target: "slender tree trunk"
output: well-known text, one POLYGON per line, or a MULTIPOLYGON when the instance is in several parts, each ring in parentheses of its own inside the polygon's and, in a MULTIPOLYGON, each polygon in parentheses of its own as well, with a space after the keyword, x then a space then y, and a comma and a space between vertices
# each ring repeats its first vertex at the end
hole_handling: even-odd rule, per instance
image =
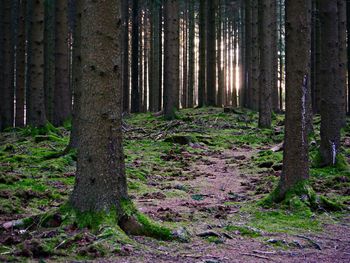
POLYGON ((123 56, 122 73, 123 95, 123 112, 129 112, 130 108, 130 99, 129 78, 129 0, 122 0, 122 15, 123 31, 122 36, 123 40, 122 45, 123 43, 123 56))
POLYGON ((69 83, 69 63, 68 40, 68 16, 67 7, 68 9, 67 1, 56 1, 55 12, 55 28, 56 32, 55 37, 55 77, 54 100, 54 113, 53 124, 57 126, 63 125, 64 121, 68 120, 71 116, 72 112, 72 98, 71 89, 69 83))
POLYGON ((307 112, 308 108, 307 103, 308 84, 310 72, 310 57, 311 39, 311 18, 310 14, 311 4, 311 0, 286 0, 286 67, 287 71, 286 88, 286 115, 285 140, 282 175, 279 186, 278 199, 283 200, 288 190, 292 189, 297 184, 309 178, 309 173, 307 127, 307 112))
POLYGON ((148 40, 149 42, 148 29, 148 12, 147 8, 145 8, 144 21, 144 27, 143 25, 144 31, 144 61, 143 80, 143 112, 147 112, 148 106, 147 107, 148 97, 148 71, 149 65, 148 67, 149 61, 149 57, 148 55, 149 51, 149 47, 148 40))
POLYGON ((31 57, 30 58, 30 68, 29 72, 30 74, 28 86, 27 106, 27 110, 28 124, 33 126, 38 127, 44 126, 47 122, 45 111, 44 92, 44 2, 40 0, 35 1, 31 0, 33 10, 31 18, 31 33, 29 34, 30 50, 28 53, 31 57))
POLYGON ((259 127, 264 128, 271 128, 272 103, 272 74, 271 65, 272 59, 271 42, 271 17, 269 11, 272 7, 273 0, 259 0, 259 36, 260 60, 259 99, 259 127))
POLYGON ((189 41, 188 45, 189 51, 189 68, 188 79, 189 77, 188 84, 188 108, 192 108, 194 104, 194 97, 195 75, 195 15, 194 8, 195 2, 194 0, 190 0, 189 3, 189 36, 188 41, 189 41))
POLYGON ((16 88, 15 92, 16 96, 16 100, 15 127, 24 127, 25 121, 24 109, 25 103, 25 54, 26 39, 25 36, 25 26, 26 0, 18 0, 18 9, 17 30, 18 30, 17 34, 16 63, 16 88))
POLYGON ((251 47, 252 43, 252 22, 251 24, 252 18, 252 1, 250 0, 246 0, 245 7, 244 5, 245 17, 245 63, 246 67, 245 68, 246 72, 245 77, 246 75, 245 91, 243 101, 243 106, 245 107, 252 108, 252 102, 251 104, 252 94, 252 51, 251 47))
POLYGON ((164 21, 164 88, 164 115, 166 119, 175 119, 175 111, 178 107, 179 95, 179 4, 177 0, 165 0, 164 13, 165 20, 164 21))
POLYGON ((348 71, 347 86, 347 96, 348 94, 347 101, 347 107, 348 105, 347 112, 349 116, 350 114, 350 73, 349 75, 350 69, 350 0, 347 0, 346 4, 347 20, 346 25, 347 23, 347 38, 348 42, 347 47, 347 67, 348 71))
POLYGON ((133 0, 132 13, 132 35, 131 33, 132 41, 132 46, 131 73, 131 112, 136 113, 136 112, 140 112, 140 90, 138 78, 139 78, 139 66, 138 62, 139 58, 139 13, 138 0, 133 0))
POLYGON ((272 70, 271 74, 272 88, 272 97, 273 111, 278 113, 279 109, 278 80, 278 41, 277 30, 278 32, 277 25, 277 0, 273 0, 271 6, 271 11, 270 9, 271 15, 271 43, 272 61, 271 70, 272 70))
POLYGON ((218 9, 217 30, 217 58, 218 78, 218 92, 217 105, 222 108, 223 104, 224 82, 223 62, 222 59, 222 32, 223 28, 222 17, 222 1, 218 0, 218 9))
POLYGON ((182 108, 187 108, 188 106, 188 13, 187 8, 188 4, 185 4, 184 7, 183 27, 183 80, 182 99, 182 108))
MULTIPOLYGON (((122 47, 119 41, 122 30, 120 1, 98 1, 88 0, 83 3, 82 26, 82 43, 81 54, 83 71, 82 73, 80 118, 85 120, 79 123, 79 137, 77 161, 77 171, 74 189, 70 199, 71 206, 81 212, 111 211, 113 209, 121 210, 121 201, 128 198, 122 144, 121 118, 122 108, 121 62, 122 54, 122 47), (101 47, 96 50, 96 46, 101 47)), ((122 217, 122 212, 117 215, 122 217)))
POLYGON ((341 83, 341 70, 339 56, 339 39, 338 12, 337 1, 320 0, 320 10, 321 32, 322 41, 321 42, 321 74, 322 78, 321 93, 321 130, 320 128, 321 140, 320 151, 323 161, 323 165, 334 165, 336 162, 336 156, 340 149, 340 130, 343 125, 344 117, 344 88, 341 83))
POLYGON ((205 105, 205 101, 206 79, 206 21, 206 0, 200 0, 199 22, 199 63, 198 84, 198 107, 202 107, 205 105))
MULTIPOLYGON (((344 91, 342 92, 343 100, 344 112, 346 113, 347 109, 346 104, 347 106, 347 96, 346 98, 347 90, 347 82, 346 84, 347 78, 347 34, 346 23, 347 19, 346 14, 346 1, 344 0, 337 0, 337 2, 339 22, 338 31, 339 29, 339 60, 340 80, 339 78, 340 83, 340 87, 342 87, 344 91)), ((342 114, 343 119, 342 122, 344 128, 346 125, 346 115, 342 114)))
POLYGON ((259 110, 259 70, 260 70, 259 66, 260 62, 259 57, 259 34, 258 27, 259 29, 258 20, 258 1, 253 1, 252 4, 252 59, 252 76, 251 80, 252 82, 251 86, 252 90, 251 95, 252 97, 250 98, 251 102, 251 109, 255 110, 255 111, 259 110))
MULTIPOLYGON (((239 63, 239 59, 237 49, 239 41, 239 20, 238 11, 235 11, 236 15, 234 19, 233 23, 231 23, 231 32, 233 33, 231 37, 231 46, 230 51, 231 55, 231 60, 230 64, 232 63, 231 69, 230 70, 230 74, 232 71, 232 76, 230 82, 231 87, 232 85, 231 91, 232 93, 230 97, 232 97, 231 102, 233 107, 238 107, 238 100, 237 95, 238 97, 237 76, 237 63, 239 63), (233 54, 232 52, 233 49, 233 54)), ((242 79, 240 79, 240 82, 242 82, 242 79)))
POLYGON ((215 41, 216 37, 215 32, 215 23, 216 5, 215 1, 209 0, 207 8, 207 42, 207 69, 206 67, 207 73, 207 100, 208 106, 216 106, 216 48, 215 41))

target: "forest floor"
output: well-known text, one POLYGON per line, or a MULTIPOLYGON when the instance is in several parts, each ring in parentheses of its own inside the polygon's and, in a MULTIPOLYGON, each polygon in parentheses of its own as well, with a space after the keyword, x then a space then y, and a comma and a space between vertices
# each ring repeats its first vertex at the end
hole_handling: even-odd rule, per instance
MULTIPOLYGON (((116 235, 107 225, 93 231, 64 223, 64 218, 58 216, 48 223, 31 225, 25 229, 17 228, 13 220, 39 215, 56 209, 66 202, 74 183, 75 153, 54 159, 47 158, 50 154, 63 150, 68 141, 69 125, 41 135, 39 130, 29 128, 0 134, 0 262, 34 261, 49 262, 67 261, 126 262, 203 262, 211 263, 228 262, 350 262, 350 169, 344 162, 339 162, 335 167, 317 168, 317 149, 319 142, 319 116, 314 119, 315 132, 310 138, 311 185, 317 193, 343 205, 343 211, 329 211, 322 207, 312 211, 305 207, 282 205, 264 209, 259 203, 277 184, 282 166, 283 115, 274 115, 273 130, 256 128, 257 114, 246 109, 224 114, 223 109, 207 108, 179 111, 177 120, 166 121, 151 114, 139 114, 125 117, 123 128, 125 135, 124 145, 129 194, 139 210, 154 220, 173 230, 182 241, 163 241, 145 237, 127 236, 121 232, 116 235)), ((350 125, 349 121, 343 132, 343 160, 350 164, 350 125)))

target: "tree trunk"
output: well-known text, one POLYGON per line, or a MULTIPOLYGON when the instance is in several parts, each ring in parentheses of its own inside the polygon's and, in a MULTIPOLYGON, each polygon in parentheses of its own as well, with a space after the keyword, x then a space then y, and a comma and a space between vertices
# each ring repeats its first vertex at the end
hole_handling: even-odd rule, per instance
POLYGON ((25 23, 26 4, 26 0, 18 0, 18 9, 17 30, 18 30, 17 34, 16 63, 16 91, 15 89, 16 97, 16 102, 15 125, 17 127, 24 127, 25 121, 24 109, 25 101, 25 52, 26 42, 25 31, 26 21, 25 23))
POLYGON ((279 110, 278 79, 278 47, 277 26, 277 0, 273 0, 271 6, 271 11, 270 9, 271 15, 271 50, 272 54, 271 57, 272 61, 271 70, 272 100, 273 108, 272 108, 274 112, 278 112, 279 110))
MULTIPOLYGON (((231 59, 230 66, 232 62, 232 66, 230 68, 230 72, 232 76, 230 80, 230 84, 232 88, 230 88, 231 92, 231 102, 233 107, 238 107, 238 100, 237 95, 238 97, 237 82, 237 65, 239 58, 238 59, 237 49, 239 41, 239 28, 239 20, 238 11, 235 12, 234 20, 231 24, 231 30, 232 34, 230 38, 230 43, 231 41, 230 48, 230 53, 231 59)), ((241 83, 242 79, 240 79, 241 83)))
POLYGON ((259 0, 259 37, 260 59, 260 68, 259 91, 259 127, 264 128, 271 128, 272 103, 272 67, 271 34, 271 15, 269 11, 272 7, 272 2, 275 0, 259 0))
POLYGON ((205 101, 206 79, 206 5, 207 1, 205 0, 200 0, 199 22, 199 62, 198 83, 198 107, 202 107, 205 105, 205 101))
POLYGON ((178 1, 174 0, 165 0, 164 13, 165 20, 164 23, 164 91, 164 115, 166 119, 175 119, 175 111, 178 107, 179 95, 179 5, 178 1))
POLYGON ((207 71, 206 76, 207 74, 207 102, 208 106, 216 106, 216 47, 215 42, 216 36, 215 31, 215 24, 216 16, 215 18, 216 10, 216 4, 214 0, 207 1, 207 5, 208 3, 207 10, 207 47, 206 45, 207 51, 207 71))
POLYGON ((63 125, 64 121, 68 120, 71 116, 72 106, 72 96, 70 87, 69 82, 69 63, 68 40, 68 22, 67 1, 56 1, 55 12, 55 28, 56 32, 55 37, 55 77, 54 100, 54 113, 53 124, 57 126, 63 125))
POLYGON ((309 86, 308 84, 310 71, 310 57, 311 39, 311 18, 310 14, 311 4, 311 0, 286 0, 286 71, 286 116, 284 148, 283 167, 281 178, 279 185, 279 194, 278 199, 283 199, 288 190, 292 189, 297 184, 308 179, 309 174, 307 127, 307 112, 308 108, 306 99, 309 86))
POLYGON ((30 50, 28 53, 30 57, 30 66, 29 73, 30 73, 28 85, 27 102, 27 112, 28 124, 32 126, 39 127, 44 126, 47 122, 45 112, 44 89, 44 19, 44 4, 43 0, 39 0, 35 1, 31 0, 32 7, 31 24, 31 33, 29 34, 30 50))
POLYGON ((131 112, 135 113, 140 112, 140 90, 138 78, 139 78, 139 66, 138 62, 139 58, 139 13, 138 0, 133 0, 132 11, 132 35, 131 33, 132 41, 132 45, 131 72, 131 112))
POLYGON ((14 117, 14 57, 14 30, 13 17, 13 4, 16 2, 5 0, 7 1, 3 1, 3 12, 2 16, 3 22, 3 56, 3 73, 2 71, 3 77, 1 88, 1 109, 0 132, 5 128, 13 127, 14 117))
POLYGON ((190 0, 189 3, 189 36, 188 41, 189 41, 188 45, 189 53, 189 68, 188 79, 189 77, 188 84, 188 108, 192 108, 194 104, 194 100, 195 72, 195 17, 194 8, 195 2, 194 0, 190 0))
POLYGON ((222 10, 221 1, 219 0, 218 9, 217 30, 217 58, 218 78, 218 92, 217 105, 222 108, 223 104, 224 82, 223 62, 222 59, 222 29, 222 10))
POLYGON ((244 7, 245 15, 245 71, 246 81, 244 89, 245 89, 243 101, 243 106, 245 107, 252 108, 252 102, 251 104, 252 94, 252 51, 251 47, 252 43, 252 22, 251 24, 252 18, 252 0, 248 0, 244 1, 246 2, 244 7))
POLYGON ((259 110, 259 70, 260 70, 259 66, 260 62, 259 57, 259 34, 258 27, 259 29, 258 21, 259 23, 258 16, 258 1, 253 1, 252 6, 252 76, 251 80, 252 82, 251 86, 252 90, 251 95, 252 97, 250 98, 251 102, 251 109, 256 111, 259 110))
POLYGON ((336 162, 336 156, 340 149, 340 130, 343 125, 344 116, 344 88, 341 84, 341 70, 339 56, 339 39, 338 12, 337 1, 320 0, 321 42, 321 76, 322 84, 320 88, 321 96, 321 130, 320 128, 321 140, 320 151, 323 161, 323 165, 334 165, 336 162))
POLYGON ((69 201, 75 210, 82 212, 110 211, 114 209, 120 211, 121 201, 128 198, 122 143, 122 133, 121 129, 122 123, 122 101, 121 69, 122 47, 120 40, 122 30, 120 1, 98 1, 88 0, 83 3, 82 24, 82 44, 81 49, 82 67, 81 98, 80 117, 83 121, 79 122, 79 137, 77 161, 77 171, 74 189, 69 201))
POLYGON ((122 43, 123 47, 123 57, 122 72, 123 94, 123 112, 129 112, 130 104, 130 100, 129 79, 129 0, 122 0, 122 15, 123 31, 122 35, 123 41, 122 43))

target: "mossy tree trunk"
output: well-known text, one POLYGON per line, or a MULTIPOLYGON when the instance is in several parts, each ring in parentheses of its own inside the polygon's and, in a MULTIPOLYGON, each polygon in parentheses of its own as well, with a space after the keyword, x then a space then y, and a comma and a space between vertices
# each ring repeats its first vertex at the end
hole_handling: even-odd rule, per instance
POLYGON ((30 47, 28 52, 30 64, 29 67, 28 87, 27 98, 27 118, 28 124, 37 127, 43 127, 47 122, 45 111, 44 88, 44 0, 39 0, 35 1, 31 0, 31 6, 32 10, 30 18, 31 24, 31 28, 28 41, 30 42, 30 47))
POLYGON ((321 91, 321 103, 320 107, 321 117, 321 130, 320 128, 321 140, 320 151, 322 158, 322 165, 334 165, 336 162, 336 156, 339 152, 340 148, 340 131, 344 123, 344 117, 345 113, 344 108, 344 88, 341 83, 343 70, 342 72, 341 68, 339 46, 339 22, 337 1, 320 0, 321 41, 321 91))
POLYGON ((285 132, 284 147, 283 166, 277 199, 282 200, 285 196, 285 194, 299 183, 309 178, 308 146, 307 133, 307 116, 309 108, 307 104, 307 95, 309 87, 310 64, 311 32, 311 18, 310 14, 311 4, 311 0, 286 0, 286 90, 286 109, 285 132))
POLYGON ((175 119, 175 111, 178 107, 179 101, 179 5, 178 1, 174 0, 166 0, 164 7, 164 65, 164 115, 166 119, 175 119))
POLYGON ((121 127, 122 123, 122 104, 121 67, 122 49, 120 39, 122 30, 120 1, 103 1, 85 0, 82 6, 82 28, 81 32, 82 40, 81 52, 82 66, 82 80, 80 84, 81 94, 79 122, 79 137, 77 161, 77 171, 74 189, 69 201, 75 210, 83 212, 109 211, 113 209, 120 209, 122 200, 128 198, 124 162, 121 127))

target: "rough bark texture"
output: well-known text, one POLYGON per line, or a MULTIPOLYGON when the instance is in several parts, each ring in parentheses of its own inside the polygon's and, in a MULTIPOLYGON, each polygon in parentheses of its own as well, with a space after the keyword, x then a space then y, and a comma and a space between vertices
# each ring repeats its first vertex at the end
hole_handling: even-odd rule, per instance
POLYGON ((79 137, 76 181, 70 200, 71 206, 81 212, 108 211, 114 208, 120 208, 120 200, 127 198, 127 191, 122 144, 121 119, 122 107, 121 103, 122 95, 121 70, 122 49, 120 40, 122 29, 120 1, 104 1, 84 0, 83 4, 82 23, 82 39, 81 56, 82 60, 81 105, 79 129, 79 137))
POLYGON ((260 64, 259 57, 259 43, 258 38, 259 40, 258 27, 258 1, 253 1, 252 6, 252 46, 251 44, 252 50, 252 69, 251 88, 252 90, 250 94, 251 94, 250 103, 251 101, 250 108, 257 111, 259 108, 259 62, 260 64))
POLYGON ((222 1, 218 0, 218 9, 217 30, 217 60, 218 78, 218 85, 217 104, 220 108, 221 107, 223 106, 223 102, 224 84, 224 73, 223 68, 222 53, 222 27, 223 23, 222 22, 222 6, 221 8, 222 1))
POLYGON ((202 108, 205 104, 205 100, 206 80, 206 27, 206 0, 200 0, 199 22, 199 62, 198 83, 198 106, 202 108))
POLYGON ((1 111, 0 130, 11 127, 13 126, 14 116, 14 56, 14 43, 13 18, 12 20, 13 1, 9 1, 5 0, 7 1, 3 1, 3 12, 2 16, 3 22, 3 35, 1 36, 3 39, 3 62, 3 72, 2 70, 3 77, 1 85, 1 111))
POLYGON ((61 126, 64 122, 70 118, 72 113, 72 98, 71 89, 69 83, 69 63, 68 40, 68 22, 67 1, 56 1, 55 12, 55 78, 54 97, 53 120, 53 124, 57 126, 61 126))
POLYGON ((309 174, 307 127, 307 113, 308 107, 306 101, 310 69, 310 65, 311 31, 311 18, 310 14, 311 4, 311 0, 286 0, 286 89, 286 111, 283 168, 279 188, 279 198, 283 199, 287 191, 291 189, 298 183, 309 178, 309 174))
POLYGON ((271 71, 272 99, 273 109, 274 113, 279 111, 279 106, 278 85, 278 47, 277 26, 277 0, 273 0, 275 1, 272 1, 270 13, 271 15, 271 53, 272 51, 271 60, 272 58, 271 64, 271 71))
POLYGON ((140 112, 140 90, 138 78, 139 76, 139 66, 138 62, 139 56, 139 13, 138 0, 133 0, 132 11, 132 45, 131 72, 131 112, 136 113, 136 112, 140 112))
POLYGON ((174 0, 166 0, 165 3, 164 15, 165 19, 164 22, 164 53, 164 115, 166 119, 175 119, 175 110, 178 106, 179 96, 179 5, 178 1, 174 0))
POLYGON ((336 155, 339 151, 340 147, 340 130, 343 124, 344 116, 344 88, 341 84, 341 68, 339 58, 339 34, 337 1, 320 0, 321 39, 321 76, 322 84, 320 88, 321 90, 321 127, 320 131, 321 137, 321 142, 320 151, 323 161, 323 165, 333 165, 336 161, 336 155))
POLYGON ((26 0, 18 0, 18 13, 17 24, 18 22, 17 31, 17 38, 16 43, 17 41, 16 56, 16 88, 15 92, 16 96, 16 102, 15 125, 17 127, 24 127, 24 122, 25 114, 24 116, 25 93, 25 45, 26 47, 25 40, 26 42, 25 33, 25 28, 26 22, 25 24, 26 0))
POLYGON ((245 59, 246 61, 245 66, 246 64, 245 71, 246 69, 245 77, 246 75, 245 89, 243 101, 243 106, 246 107, 251 108, 252 90, 252 52, 251 48, 252 42, 252 22, 251 24, 252 18, 252 1, 250 0, 246 0, 244 8, 245 14, 245 59))
POLYGON ((47 121, 45 113, 44 94, 44 23, 44 4, 43 0, 35 1, 31 0, 32 7, 31 26, 31 31, 29 35, 30 49, 29 53, 30 59, 30 68, 29 72, 30 76, 28 79, 27 108, 27 116, 28 124, 37 127, 45 125, 47 121))
POLYGON ((260 58, 260 68, 259 91, 259 127, 264 128, 271 128, 272 101, 272 66, 271 33, 271 17, 269 11, 272 7, 273 0, 259 0, 259 36, 260 58))

